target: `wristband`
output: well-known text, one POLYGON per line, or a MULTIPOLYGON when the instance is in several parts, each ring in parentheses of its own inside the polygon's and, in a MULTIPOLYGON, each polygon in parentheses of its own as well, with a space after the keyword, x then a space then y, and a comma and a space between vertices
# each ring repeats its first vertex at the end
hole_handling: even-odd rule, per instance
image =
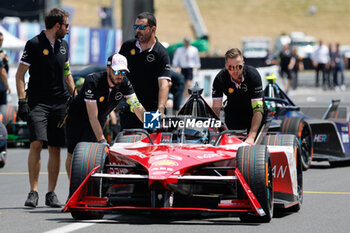
POLYGON ((107 143, 107 140, 106 139, 102 139, 97 142, 99 143, 107 143))
POLYGON ((27 99, 25 98, 21 99, 20 100, 19 98, 18 103, 21 104, 27 103, 27 99))

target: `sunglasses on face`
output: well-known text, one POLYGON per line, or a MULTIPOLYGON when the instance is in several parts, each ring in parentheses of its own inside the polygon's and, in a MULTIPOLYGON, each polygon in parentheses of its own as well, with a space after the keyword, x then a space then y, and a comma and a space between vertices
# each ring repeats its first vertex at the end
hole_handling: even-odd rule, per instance
POLYGON ((122 74, 120 75, 125 76, 127 75, 127 71, 123 70, 124 71, 119 70, 115 71, 113 69, 113 73, 116 75, 122 74))
POLYGON ((148 28, 148 26, 151 27, 151 25, 135 25, 137 24, 133 25, 134 30, 137 30, 138 27, 140 30, 145 30, 147 26, 148 28))
POLYGON ((232 71, 237 70, 237 71, 242 70, 243 66, 243 65, 240 64, 235 66, 234 65, 230 65, 228 66, 228 70, 232 71))
POLYGON ((67 29, 69 26, 69 24, 63 24, 65 23, 61 24, 62 25, 64 25, 67 29))

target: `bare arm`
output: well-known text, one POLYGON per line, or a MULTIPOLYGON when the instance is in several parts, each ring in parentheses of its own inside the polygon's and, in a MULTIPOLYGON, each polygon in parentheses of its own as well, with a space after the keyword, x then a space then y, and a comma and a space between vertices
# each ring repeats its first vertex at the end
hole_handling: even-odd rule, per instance
POLYGON ((143 106, 139 107, 134 108, 134 111, 136 115, 141 122, 143 122, 143 113, 145 110, 143 107, 143 106))
POLYGON ((73 95, 74 88, 75 90, 75 85, 74 80, 71 74, 65 76, 65 80, 68 90, 70 94, 75 96, 78 93, 74 93, 73 95))
POLYGON ((168 97, 169 89, 170 85, 169 84, 170 80, 166 79, 159 79, 158 82, 159 87, 158 102, 158 109, 164 116, 164 112, 166 104, 168 97))
POLYGON ((97 103, 95 102, 84 102, 86 103, 87 111, 89 119, 90 124, 97 139, 97 141, 105 140, 105 137, 104 137, 102 128, 99 121, 98 120, 98 110, 97 103))
POLYGON ((250 131, 249 131, 247 139, 244 141, 250 144, 254 144, 254 141, 257 135, 257 133, 261 124, 263 116, 261 112, 259 111, 255 111, 252 118, 250 131))
POLYGON ((16 75, 16 84, 18 99, 24 99, 26 97, 25 90, 25 77, 24 79, 25 74, 29 68, 29 66, 25 65, 21 63, 20 63, 17 70, 16 75))
POLYGON ((10 89, 8 84, 8 80, 7 73, 4 67, 0 67, 0 75, 1 79, 3 82, 6 88, 6 91, 7 89, 10 93, 10 89))
POLYGON ((126 101, 130 106, 130 107, 131 112, 134 112, 140 121, 143 122, 143 113, 145 110, 139 101, 136 95, 134 94, 127 97, 126 96, 127 101, 126 101))
POLYGON ((213 99, 212 108, 213 110, 220 119, 220 112, 222 104, 222 98, 218 99, 213 99))
POLYGON ((291 70, 292 70, 295 65, 296 61, 295 57, 292 57, 289 64, 288 65, 288 69, 291 70))

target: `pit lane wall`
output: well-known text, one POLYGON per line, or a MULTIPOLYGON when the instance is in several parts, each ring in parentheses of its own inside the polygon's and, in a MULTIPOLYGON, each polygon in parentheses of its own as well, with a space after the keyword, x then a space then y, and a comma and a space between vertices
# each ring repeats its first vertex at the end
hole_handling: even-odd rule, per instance
MULTIPOLYGON (((122 43, 122 33, 121 29, 93 28, 78 26, 70 26, 70 30, 68 35, 66 35, 64 39, 68 42, 70 50, 70 65, 104 65, 108 57, 116 51, 119 51, 122 43)), ((13 35, 24 41, 31 39, 45 29, 44 26, 38 23, 20 22, 22 23, 4 24, 0 24, 13 35)), ((7 51, 11 63, 18 63, 23 51, 7 51)))

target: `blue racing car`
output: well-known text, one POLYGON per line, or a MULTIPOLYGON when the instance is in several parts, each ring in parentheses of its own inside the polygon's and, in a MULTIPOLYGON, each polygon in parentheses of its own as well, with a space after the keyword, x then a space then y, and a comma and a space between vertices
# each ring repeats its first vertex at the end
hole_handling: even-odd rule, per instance
POLYGON ((347 113, 345 108, 339 108, 340 100, 332 100, 332 102, 321 118, 310 117, 303 112, 300 107, 296 106, 293 102, 279 86, 276 82, 276 76, 273 75, 266 77, 267 83, 265 90, 265 100, 268 110, 268 115, 272 120, 269 130, 270 132, 294 134, 299 140, 302 150, 302 161, 304 170, 308 169, 312 161, 328 161, 331 166, 336 166, 344 163, 350 161, 350 152, 349 131, 350 123, 346 118, 347 113))

